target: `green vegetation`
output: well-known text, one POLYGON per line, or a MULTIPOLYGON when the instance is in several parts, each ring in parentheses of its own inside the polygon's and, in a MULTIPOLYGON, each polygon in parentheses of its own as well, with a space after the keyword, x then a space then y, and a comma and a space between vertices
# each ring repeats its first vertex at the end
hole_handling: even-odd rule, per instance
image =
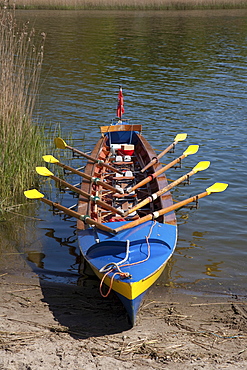
POLYGON ((22 25, 20 29, 17 25, 15 17, 9 12, 4 10, 0 12, 0 180, 0 211, 6 209, 8 206, 16 204, 22 199, 23 190, 29 188, 35 184, 35 166, 40 162, 41 154, 45 152, 46 139, 44 141, 44 129, 34 123, 32 119, 35 102, 37 96, 41 67, 43 59, 43 51, 45 35, 39 35, 39 41, 37 46, 37 39, 34 29, 27 24, 22 25))
POLYGON ((173 10, 206 9, 224 9, 243 8, 247 8, 247 0, 133 0, 61 0, 4 0, 5 6, 15 7, 17 9, 65 9, 69 10, 92 9, 107 10, 111 9, 136 10, 173 10))

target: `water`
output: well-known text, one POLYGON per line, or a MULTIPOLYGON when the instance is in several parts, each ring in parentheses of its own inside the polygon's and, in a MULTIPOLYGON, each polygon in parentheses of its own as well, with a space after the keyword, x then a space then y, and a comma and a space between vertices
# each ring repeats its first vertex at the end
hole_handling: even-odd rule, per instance
MULTIPOLYGON (((91 150, 99 135, 99 125, 108 124, 115 114, 118 85, 122 84, 125 98, 125 117, 143 125, 143 133, 157 151, 161 151, 172 142, 177 133, 188 132, 188 140, 177 145, 176 154, 167 154, 162 161, 166 163, 178 156, 191 144, 200 144, 199 152, 183 161, 183 169, 169 170, 168 178, 175 179, 187 172, 201 160, 211 160, 211 165, 208 170, 192 177, 190 187, 179 187, 173 191, 175 199, 180 200, 203 191, 215 182, 227 182, 230 186, 224 193, 210 196, 200 201, 198 210, 181 209, 177 214, 179 225, 179 237, 176 252, 159 283, 192 293, 207 292, 245 294, 247 281, 246 266, 246 210, 247 204, 245 191, 247 150, 246 143, 246 123, 247 116, 246 99, 247 65, 246 20, 247 10, 235 11, 136 12, 88 12, 62 12, 24 11, 17 13, 19 20, 29 19, 38 32, 46 32, 45 60, 41 81, 39 119, 55 129, 59 124, 65 134, 73 132, 73 145, 86 151, 91 150)), ((63 222, 58 215, 54 217, 43 204, 36 212, 42 220, 35 223, 36 235, 30 244, 24 243, 21 250, 31 263, 32 268, 46 279, 76 283, 79 253, 75 235, 75 221, 63 222)), ((54 200, 63 200, 66 206, 77 202, 68 195, 61 195, 56 191, 51 194, 54 200)), ((52 184, 47 180, 42 188, 49 193, 52 184)), ((72 164, 76 166, 78 161, 73 160, 72 164)))

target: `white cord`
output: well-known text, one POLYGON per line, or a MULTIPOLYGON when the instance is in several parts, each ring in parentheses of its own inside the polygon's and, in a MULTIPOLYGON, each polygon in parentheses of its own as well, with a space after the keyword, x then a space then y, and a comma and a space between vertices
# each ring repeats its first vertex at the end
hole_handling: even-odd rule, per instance
POLYGON ((123 260, 116 263, 115 262, 111 262, 102 267, 99 271, 100 272, 106 272, 110 271, 113 267, 117 268, 120 273, 119 266, 119 265, 127 261, 129 257, 129 252, 130 242, 128 239, 126 242, 126 254, 124 259, 123 260))

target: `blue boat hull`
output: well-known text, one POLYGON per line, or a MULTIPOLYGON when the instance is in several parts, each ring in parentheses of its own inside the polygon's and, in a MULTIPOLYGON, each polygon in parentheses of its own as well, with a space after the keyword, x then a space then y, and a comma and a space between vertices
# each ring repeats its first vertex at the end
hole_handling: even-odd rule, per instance
MULTIPOLYGON (((115 291, 124 305, 132 323, 134 325, 138 310, 144 295, 149 288, 159 277, 163 271, 167 262, 173 254, 177 239, 177 226, 150 221, 128 230, 123 231, 116 235, 112 235, 94 228, 89 228, 78 232, 79 246, 84 257, 100 280, 104 281, 106 285, 115 291)), ((127 223, 126 221, 107 223, 112 229, 127 223)))

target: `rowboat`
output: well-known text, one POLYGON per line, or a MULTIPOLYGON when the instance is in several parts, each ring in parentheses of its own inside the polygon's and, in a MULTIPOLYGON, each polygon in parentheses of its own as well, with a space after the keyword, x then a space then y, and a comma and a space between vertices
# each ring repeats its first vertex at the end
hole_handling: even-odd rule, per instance
POLYGON ((25 192, 26 197, 32 199, 39 199, 73 217, 77 218, 77 232, 79 245, 82 255, 100 281, 99 287, 103 297, 107 297, 112 289, 119 297, 125 308, 132 325, 134 325, 140 305, 146 292, 160 276, 164 270, 175 249, 177 240, 177 224, 175 210, 200 199, 212 193, 224 191, 228 185, 223 183, 217 183, 208 188, 204 192, 174 204, 170 190, 174 187, 199 171, 206 170, 211 162, 205 161, 199 162, 190 172, 169 184, 166 177, 165 171, 177 164, 189 155, 197 153, 198 145, 191 145, 177 158, 165 166, 161 165, 160 158, 170 150, 174 148, 177 143, 186 140, 187 134, 178 134, 172 143, 158 156, 142 134, 142 126, 138 124, 133 124, 122 118, 124 112, 122 88, 118 95, 117 118, 108 126, 103 126, 99 129, 101 135, 90 155, 70 146, 61 138, 55 138, 55 145, 61 149, 70 149, 75 153, 88 159, 84 172, 72 168, 61 163, 50 154, 43 157, 46 162, 56 164, 82 177, 80 188, 76 187, 57 177, 47 167, 37 167, 36 171, 41 175, 50 177, 78 194, 78 210, 75 211, 45 198, 43 194, 34 189, 25 192))
MULTIPOLYGON (((83 256, 100 280, 115 291, 127 310, 131 323, 135 322, 137 312, 143 296, 149 287, 156 281, 163 271, 167 262, 173 253, 177 239, 177 225, 175 212, 160 216, 157 221, 153 220, 113 234, 95 227, 85 228, 83 221, 78 221, 78 241, 83 256)), ((110 193, 99 185, 82 181, 82 190, 104 199, 106 203, 112 204, 123 214, 117 214, 111 211, 101 209, 91 201, 86 203, 83 197, 79 197, 78 208, 80 214, 87 214, 93 219, 112 229, 120 228, 141 217, 173 204, 170 191, 137 211, 129 212, 140 200, 150 196, 168 185, 165 175, 158 177, 144 187, 129 192, 131 187, 143 180, 146 176, 145 172, 141 174, 140 170, 154 158, 155 153, 150 145, 140 133, 141 127, 122 123, 114 126, 100 128, 103 134, 93 150, 92 155, 97 158, 103 158, 116 166, 122 173, 115 172, 91 163, 86 166, 85 173, 110 182, 115 187, 123 190, 123 193, 110 193)), ((150 167, 149 173, 153 174, 154 168, 150 167)))

